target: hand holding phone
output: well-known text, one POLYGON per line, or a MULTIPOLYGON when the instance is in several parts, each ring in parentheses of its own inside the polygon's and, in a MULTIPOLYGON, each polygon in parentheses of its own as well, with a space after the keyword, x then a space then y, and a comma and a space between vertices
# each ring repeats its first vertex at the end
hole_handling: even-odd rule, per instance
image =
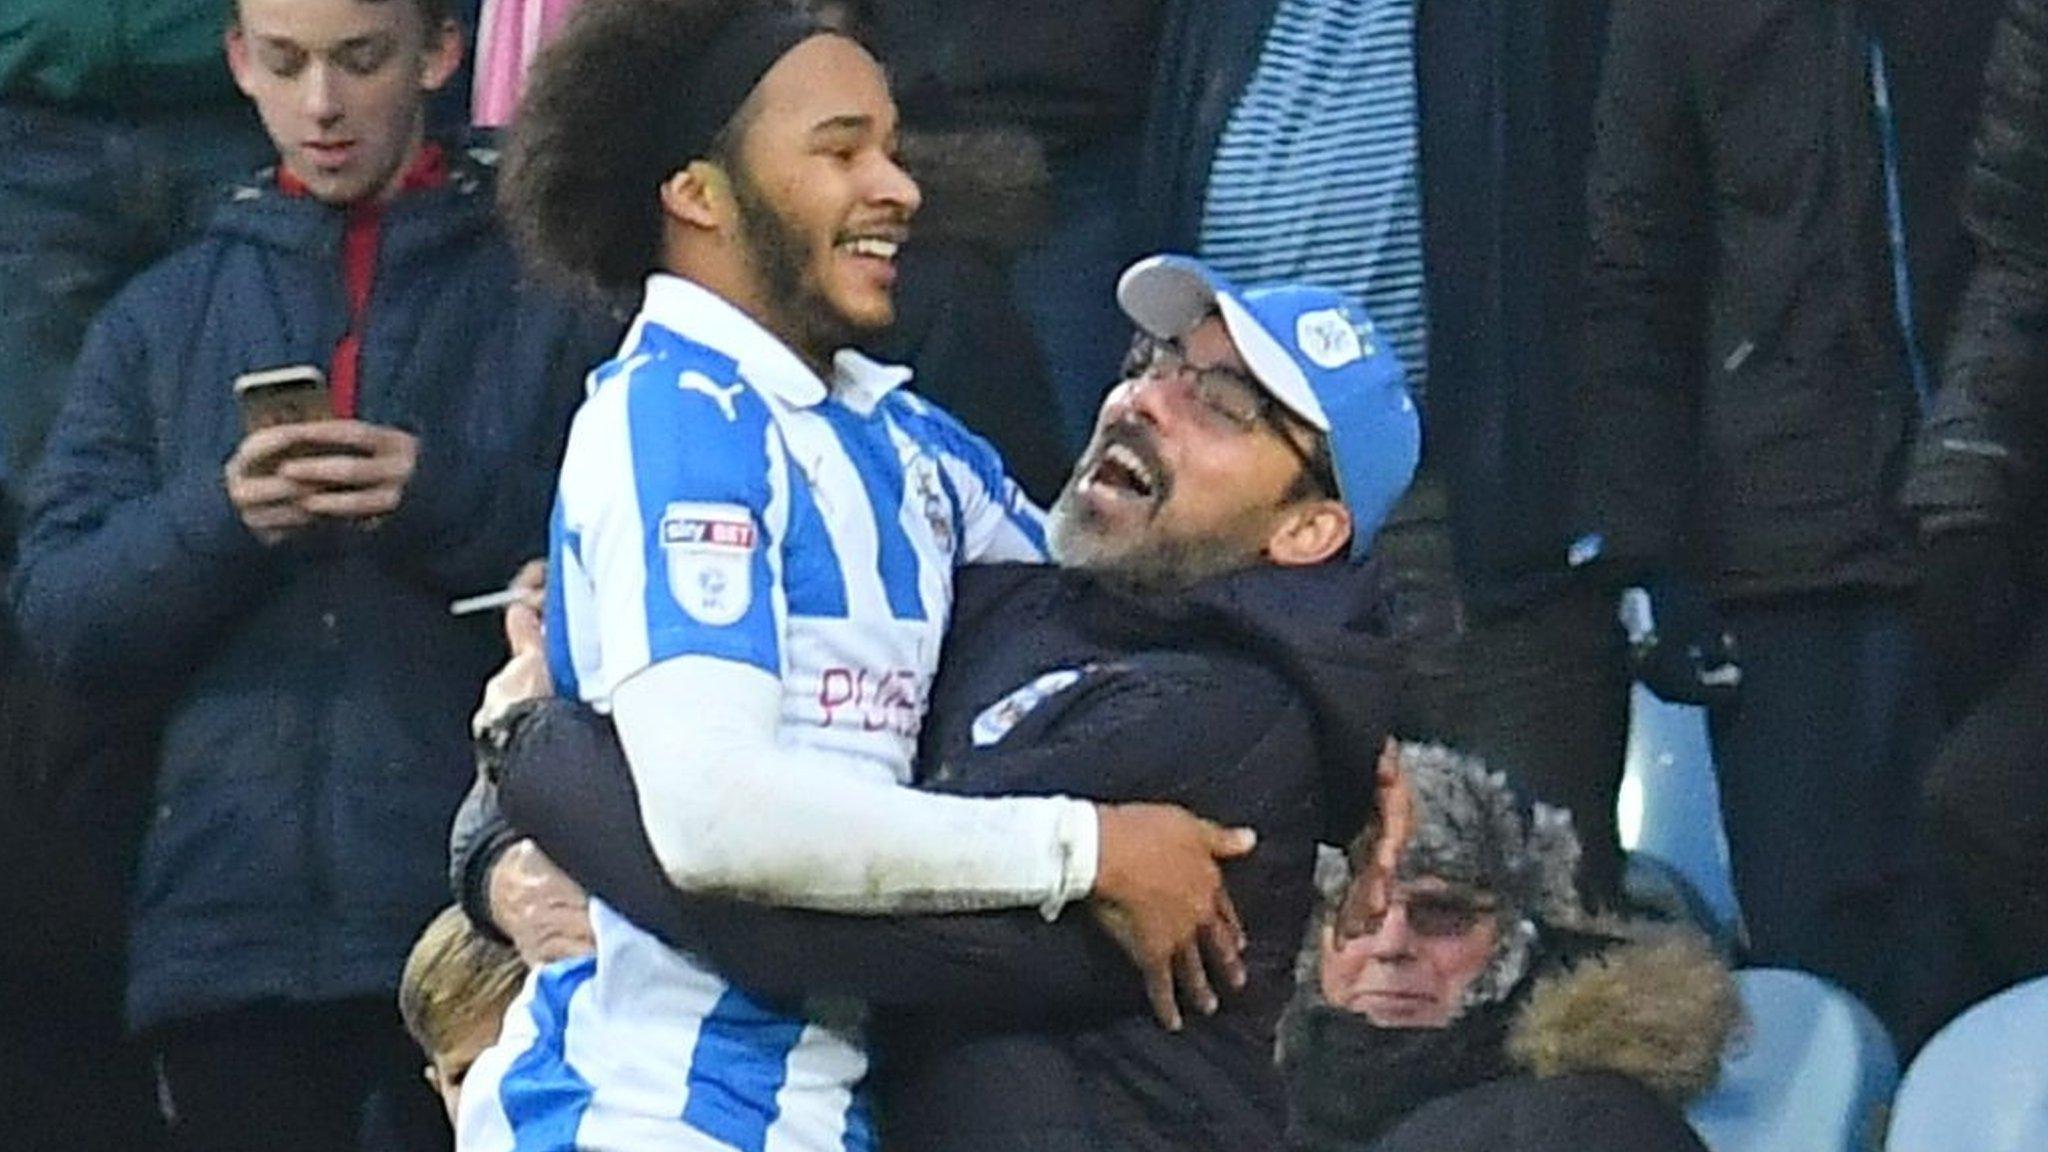
POLYGON ((278 463, 278 476, 299 483, 306 491, 298 503, 306 511, 319 518, 353 521, 360 528, 373 529, 400 506, 418 464, 419 446, 418 438, 403 429, 356 420, 328 420, 305 430, 312 449, 278 463))
POLYGON ((334 415, 326 378, 321 369, 312 365, 294 365, 243 373, 235 378, 233 388, 245 435, 270 427, 332 419, 334 415))
POLYGON ((275 542, 294 530, 324 520, 348 520, 365 529, 374 528, 400 504, 417 463, 418 440, 405 430, 335 416, 324 374, 314 365, 296 365, 242 374, 233 384, 245 435, 226 468, 227 493, 246 526, 264 542, 275 542))
POLYGON ((234 379, 233 391, 244 435, 223 471, 228 498, 245 527, 264 544, 274 544, 314 521, 313 514, 298 505, 306 486, 277 473, 285 459, 318 450, 288 434, 271 430, 333 417, 325 374, 314 365, 292 365, 243 373, 234 379))

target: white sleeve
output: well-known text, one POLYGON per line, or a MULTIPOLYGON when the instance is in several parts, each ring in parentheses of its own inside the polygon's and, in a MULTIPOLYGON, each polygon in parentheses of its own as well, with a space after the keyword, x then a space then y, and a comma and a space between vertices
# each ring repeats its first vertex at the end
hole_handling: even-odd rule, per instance
POLYGON ((617 685, 612 711, 639 794, 645 831, 670 881, 685 890, 729 895, 763 903, 856 913, 923 913, 1034 906, 1049 918, 1093 887, 1098 857, 1094 805, 1061 797, 968 798, 916 792, 880 771, 863 772, 839 756, 781 745, 776 739, 782 691, 778 679, 759 668, 713 657, 685 656, 660 662, 617 685))

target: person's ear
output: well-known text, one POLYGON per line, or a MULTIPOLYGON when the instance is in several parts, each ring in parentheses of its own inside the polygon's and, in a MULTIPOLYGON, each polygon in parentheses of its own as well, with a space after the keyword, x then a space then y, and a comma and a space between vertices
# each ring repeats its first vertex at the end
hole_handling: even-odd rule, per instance
POLYGON ((1280 566, 1304 566, 1320 563, 1339 555, 1350 543, 1353 526, 1349 511, 1341 501, 1329 498, 1299 502, 1286 509, 1268 539, 1265 552, 1271 562, 1280 566))
POLYGON ((720 167, 708 161, 698 160, 671 174, 660 186, 660 201, 664 214, 688 226, 710 230, 720 230, 731 220, 735 207, 729 179, 720 167))
POLYGON ((230 23, 224 34, 224 47, 229 70, 236 86, 246 96, 254 97, 251 87, 253 64, 250 57, 248 41, 238 19, 230 23))

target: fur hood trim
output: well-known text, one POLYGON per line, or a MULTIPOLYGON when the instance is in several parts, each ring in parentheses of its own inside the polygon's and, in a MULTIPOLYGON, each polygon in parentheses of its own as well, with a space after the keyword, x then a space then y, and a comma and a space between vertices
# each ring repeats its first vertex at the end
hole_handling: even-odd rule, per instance
POLYGON ((1731 973, 1706 939, 1688 930, 1630 925, 1619 942, 1538 981, 1517 1014, 1508 1039, 1508 1054, 1515 1064, 1543 1077, 1595 1071, 1616 1072, 1642 1082, 1680 1106, 1710 1088, 1719 1077, 1722 1057, 1742 1022, 1742 1008, 1731 973))

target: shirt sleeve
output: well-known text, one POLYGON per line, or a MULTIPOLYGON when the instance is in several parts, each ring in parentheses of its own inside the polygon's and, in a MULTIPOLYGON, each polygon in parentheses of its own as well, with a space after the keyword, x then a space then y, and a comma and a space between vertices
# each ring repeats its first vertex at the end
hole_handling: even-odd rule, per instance
POLYGON ((562 595, 550 608, 550 640, 556 671, 573 660, 569 680, 582 696, 603 703, 617 684, 649 666, 681 656, 708 656, 780 675, 782 608, 776 562, 787 520, 787 465, 766 403, 738 380, 734 366, 705 350, 700 358, 633 358, 608 367, 575 424, 563 465, 551 549, 562 595))
POLYGON ((1578 498, 1582 523, 1603 537, 1603 561, 1627 579, 1672 562, 1680 551, 1698 453, 1696 412, 1706 327, 1706 278, 1700 273, 1712 260, 1708 207, 1712 202, 1709 155, 1689 83, 1683 28, 1707 10, 1661 0, 1619 0, 1613 8, 1597 106, 1594 148, 1588 168, 1587 205, 1591 242, 1583 302, 1584 360, 1579 391, 1578 498))

